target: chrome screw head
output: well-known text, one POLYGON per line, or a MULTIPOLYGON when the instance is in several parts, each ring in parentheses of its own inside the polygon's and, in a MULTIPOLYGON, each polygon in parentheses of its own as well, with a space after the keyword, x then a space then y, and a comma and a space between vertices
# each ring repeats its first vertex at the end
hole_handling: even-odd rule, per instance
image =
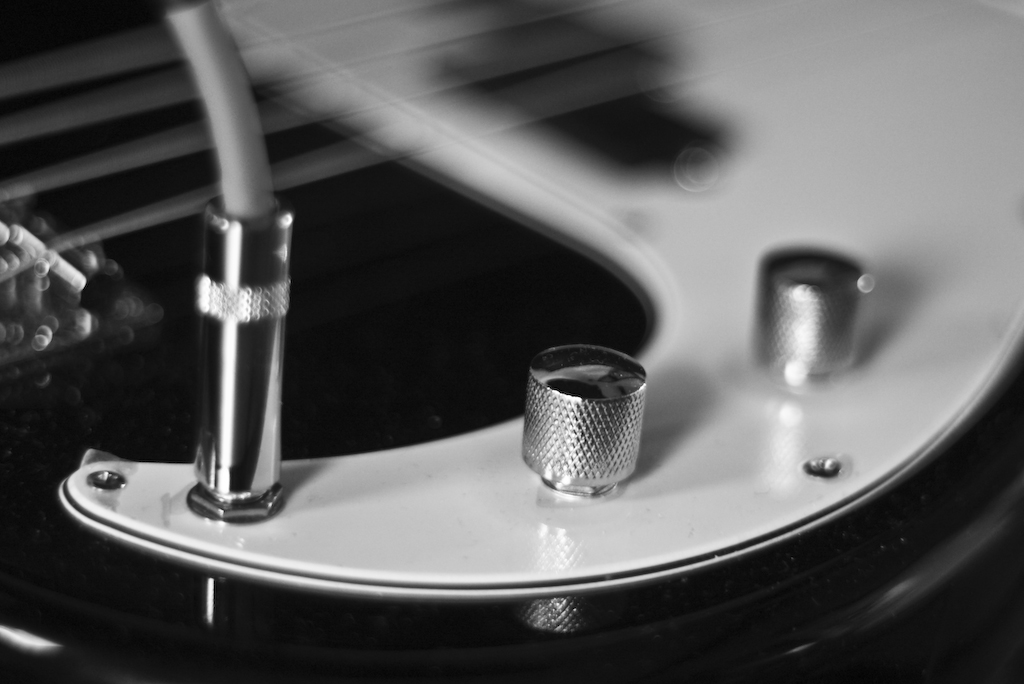
POLYGON ((828 479, 834 478, 841 474, 843 467, 841 460, 834 456, 824 456, 809 460, 804 463, 804 471, 811 476, 828 479))
POLYGON ((105 490, 115 490, 123 488, 127 483, 126 478, 121 474, 115 471, 109 470, 101 470, 90 473, 87 477, 87 483, 94 488, 105 490))

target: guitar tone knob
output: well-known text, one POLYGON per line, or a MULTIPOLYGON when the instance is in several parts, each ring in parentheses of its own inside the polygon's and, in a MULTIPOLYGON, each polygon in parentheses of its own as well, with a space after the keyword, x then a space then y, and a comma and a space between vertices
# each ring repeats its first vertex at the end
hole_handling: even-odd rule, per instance
POLYGON ((788 385, 799 386, 810 380, 821 379, 849 367, 854 361, 854 337, 856 317, 860 296, 873 288, 873 279, 852 261, 830 252, 804 249, 779 251, 768 255, 762 263, 759 282, 757 341, 759 360, 772 373, 781 377, 788 385))
POLYGON ((560 492, 582 496, 595 496, 607 493, 634 471, 638 456, 646 387, 646 373, 639 363, 625 354, 602 347, 586 345, 572 345, 546 349, 532 360, 528 379, 522 456, 524 460, 546 485, 560 492))

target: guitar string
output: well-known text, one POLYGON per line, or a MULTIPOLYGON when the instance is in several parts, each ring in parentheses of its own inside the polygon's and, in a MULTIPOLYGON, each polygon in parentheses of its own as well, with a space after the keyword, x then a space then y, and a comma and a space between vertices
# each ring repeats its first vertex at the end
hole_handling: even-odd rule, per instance
MULTIPOLYGON (((145 68, 171 64, 180 60, 175 46, 165 33, 149 29, 118 34, 117 38, 91 42, 68 50, 57 50, 0 67, 0 100, 44 89, 65 86, 91 79, 121 75, 145 68), (65 77, 54 68, 72 59, 82 64, 67 73, 79 78, 65 77)), ((183 68, 172 68, 163 72, 104 87, 54 103, 43 104, 0 118, 0 144, 14 143, 154 108, 161 102, 169 106, 194 98, 191 81, 183 68)), ((489 33, 563 15, 572 16, 594 9, 541 13, 514 21, 493 18, 486 29, 465 31, 453 37, 349 62, 345 66, 357 66, 366 62, 403 57, 411 60, 420 59, 419 53, 482 37, 489 33)), ((560 61, 592 53, 593 45, 579 39, 562 41, 558 48, 560 61)), ((449 76, 430 91, 437 92, 467 85, 470 81, 449 76)), ((519 66, 499 67, 488 65, 488 76, 498 76, 519 66)), ((454 4, 459 0, 440 0, 437 5, 454 4)), ((389 19, 399 12, 372 16, 389 19)), ((424 8, 418 7, 402 13, 423 12, 424 8)))
MULTIPOLYGON (((4 198, 9 200, 89 181, 208 150, 211 144, 205 125, 201 121, 183 125, 106 148, 8 178, 0 182, 4 198)), ((260 108, 263 129, 266 134, 282 132, 302 126, 322 122, 301 115, 274 100, 261 103, 260 108)))
POLYGON ((67 132, 72 130, 195 100, 195 91, 184 69, 179 67, 144 76, 25 109, 0 117, 0 146, 24 142, 40 137, 67 132))
MULTIPOLYGON (((168 130, 45 167, 40 168, 0 181, 8 200, 32 193, 50 190, 134 169, 209 149, 209 141, 202 124, 197 123, 168 130)), ((516 111, 496 120, 504 120, 503 127, 528 125, 577 108, 603 103, 633 93, 633 89, 624 81, 629 75, 607 70, 612 76, 599 88, 561 88, 563 77, 537 79, 534 84, 517 88, 517 96, 530 99, 532 105, 529 112, 516 111)), ((281 132, 301 125, 327 122, 327 117, 302 118, 286 111, 281 111, 272 116, 268 114, 264 119, 265 133, 281 132)), ((353 108, 346 115, 364 113, 359 108, 353 108)), ((578 70, 567 70, 565 76, 578 75, 578 70)), ((594 73, 594 68, 585 66, 585 73, 594 73)), ((48 132, 53 132, 56 127, 48 127, 48 132)), ((181 97, 182 102, 192 98, 181 97)))
MULTIPOLYGON (((22 58, 0 66, 0 101, 42 91, 125 74, 145 69, 180 62, 182 56, 162 24, 156 24, 77 44, 22 58)), ((463 4, 466 0, 431 0, 428 6, 403 4, 399 7, 365 14, 343 21, 320 26, 302 35, 316 35, 346 27, 366 28, 367 23, 393 20, 410 14, 420 14, 446 6, 463 4)), ((492 28, 503 28, 543 18, 551 18, 581 14, 601 8, 625 3, 630 0, 606 0, 602 2, 591 2, 587 8, 566 7, 561 9, 533 7, 534 15, 522 21, 496 21, 492 28)), ((482 32, 469 32, 466 37, 482 36, 482 32)))
MULTIPOLYGON (((79 228, 67 231, 46 243, 46 250, 58 253, 108 239, 141 231, 161 224, 199 214, 210 200, 218 194, 218 185, 207 185, 79 228)), ((354 142, 344 141, 275 163, 272 168, 275 189, 284 190, 352 172, 397 159, 382 156, 354 142)), ((26 260, 0 275, 1 283, 33 267, 35 260, 26 260)))
MULTIPOLYGON (((0 184, 10 198, 28 193, 33 181, 38 189, 52 189, 192 153, 209 147, 208 140, 202 140, 201 124, 193 124, 157 134, 96 153, 24 174, 0 184)), ((199 212, 217 191, 216 186, 207 186, 64 233, 46 246, 50 251, 59 252, 101 240, 138 231, 199 212)), ((273 167, 277 189, 284 189, 402 158, 404 154, 378 154, 350 141, 283 161, 273 167)), ((164 102, 184 101, 194 97, 194 92, 182 93, 183 72, 177 69, 172 75, 162 74, 142 79, 142 89, 138 79, 129 82, 129 87, 119 86, 114 92, 119 95, 134 91, 133 102, 143 109, 152 89, 171 88, 174 92, 165 96, 164 102)), ((102 93, 75 99, 76 104, 85 103, 88 123, 102 120, 100 102, 108 103, 107 111, 118 109, 120 115, 124 115, 124 102, 111 95, 111 89, 102 89, 102 93)), ((519 118, 517 124, 532 123, 565 109, 555 104, 550 110, 519 118)), ((0 282, 15 276, 32 266, 29 262, 0 275, 0 282)), ((270 132, 313 121, 301 122, 283 115, 283 125, 277 130, 272 124, 270 132)), ((104 42, 100 49, 116 49, 118 45, 104 42)), ((18 113, 27 120, 38 110, 18 113)), ((592 9, 559 12, 570 15, 592 9)), ((443 0, 439 4, 457 3, 459 0, 443 0)), ((623 0, 614 0, 605 5, 617 4, 623 0)), ((610 98, 622 95, 614 90, 610 98)), ((0 118, 0 127, 9 122, 0 118)), ((7 133, 8 140, 17 134, 7 133)), ((65 111, 78 108, 64 106, 65 111)))
MULTIPOLYGON (((8 99, 88 81, 118 76, 143 69, 181 62, 181 54, 162 23, 135 29, 22 58, 0 66, 0 100, 8 99)), ((421 7, 406 7, 372 13, 351 22, 344 22, 332 26, 360 23, 366 19, 383 19, 421 11, 421 7)), ((436 6, 460 2, 464 0, 433 0, 436 6)))
POLYGON ((164 65, 180 61, 180 54, 161 25, 154 25, 128 31, 19 59, 0 66, 0 101, 48 90, 164 65))

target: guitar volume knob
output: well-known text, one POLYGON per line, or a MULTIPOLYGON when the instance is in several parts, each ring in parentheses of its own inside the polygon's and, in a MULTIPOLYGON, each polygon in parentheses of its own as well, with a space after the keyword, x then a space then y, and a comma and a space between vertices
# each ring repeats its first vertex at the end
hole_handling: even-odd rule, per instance
POLYGON ((757 350, 760 362, 772 373, 781 377, 787 385, 798 386, 809 380, 825 378, 852 365, 854 358, 854 331, 860 295, 873 288, 873 279, 852 261, 830 252, 808 249, 794 249, 772 252, 763 261, 760 274, 757 333, 757 350))
POLYGON ((559 492, 581 496, 596 496, 607 493, 634 471, 638 458, 646 387, 646 372, 640 364, 629 356, 607 348, 588 345, 572 345, 546 349, 532 360, 528 377, 522 454, 524 460, 546 485, 559 492))

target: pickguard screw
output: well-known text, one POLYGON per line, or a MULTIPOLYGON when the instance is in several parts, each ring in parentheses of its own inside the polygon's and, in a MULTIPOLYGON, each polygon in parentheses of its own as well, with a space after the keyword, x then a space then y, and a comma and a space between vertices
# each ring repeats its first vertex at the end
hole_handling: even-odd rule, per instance
POLYGON ((833 478, 839 475, 842 470, 842 462, 837 458, 833 456, 825 456, 806 461, 804 464, 804 471, 811 476, 823 478, 833 478))
POLYGON ((101 470, 90 473, 87 477, 88 484, 93 487, 104 490, 114 490, 122 488, 126 485, 126 478, 118 472, 107 470, 101 470))

